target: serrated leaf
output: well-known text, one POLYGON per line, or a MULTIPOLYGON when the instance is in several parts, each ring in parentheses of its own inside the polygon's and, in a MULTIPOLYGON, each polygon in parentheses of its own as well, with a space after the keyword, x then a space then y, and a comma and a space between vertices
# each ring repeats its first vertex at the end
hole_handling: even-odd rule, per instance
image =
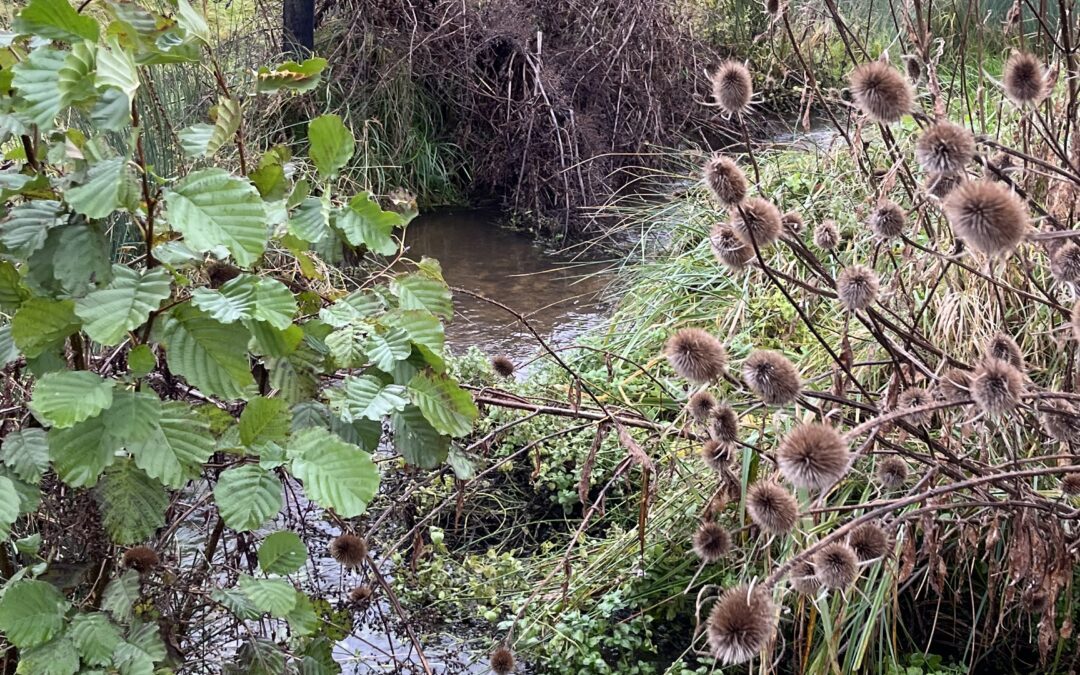
POLYGON ((79 669, 79 659, 73 643, 68 636, 59 636, 44 644, 25 650, 19 654, 18 666, 15 672, 19 675, 74 675, 79 669))
POLYGON ((344 325, 326 336, 325 343, 338 367, 344 369, 361 367, 366 361, 366 356, 364 348, 364 339, 371 326, 358 322, 344 325))
POLYGON ((17 14, 12 24, 12 29, 17 33, 64 41, 71 43, 87 40, 96 43, 99 34, 98 23, 92 17, 80 15, 66 0, 33 0, 17 14))
POLYGON ((296 301, 291 291, 281 282, 275 279, 263 278, 258 278, 255 287, 255 306, 253 318, 257 320, 266 322, 282 331, 290 326, 297 309, 296 301))
POLYGON ((209 423, 186 404, 181 402, 167 402, 162 406, 160 416, 151 433, 144 442, 131 444, 129 448, 137 465, 150 476, 173 488, 180 488, 189 480, 198 476, 203 465, 214 452, 215 441, 210 432, 209 423))
POLYGON ((184 128, 177 132, 181 147, 185 155, 191 158, 199 157, 207 154, 207 149, 215 132, 215 126, 204 122, 200 122, 184 128))
POLYGON ((412 346, 407 332, 400 328, 393 328, 383 333, 373 332, 368 335, 364 347, 367 357, 376 367, 385 372, 391 372, 395 363, 408 358, 412 350, 412 346))
POLYGON ((328 114, 316 118, 309 123, 308 132, 310 147, 309 155, 322 178, 331 178, 336 176, 339 170, 344 167, 354 154, 355 144, 352 134, 338 115, 328 114))
POLYGON ((216 115, 213 127, 213 132, 204 151, 207 157, 212 157, 222 146, 233 138, 239 128, 242 117, 241 106, 238 100, 223 97, 219 99, 218 104, 215 109, 216 115))
POLYGON ((121 640, 120 633, 116 626, 111 623, 105 614, 98 612, 77 614, 72 620, 67 632, 82 659, 86 664, 96 666, 105 666, 111 663, 113 652, 121 640))
POLYGON ((289 431, 291 422, 289 408, 287 402, 281 399, 257 397, 250 400, 241 414, 239 422, 240 441, 246 446, 253 446, 270 442, 284 441, 289 431))
POLYGON ((211 593, 211 598, 220 603, 236 616, 240 620, 248 621, 260 618, 261 614, 254 606, 248 598, 240 590, 233 588, 227 589, 214 589, 211 593))
POLYGON ((67 428, 96 415, 112 405, 115 380, 105 380, 93 373, 86 371, 65 371, 44 375, 35 385, 29 407, 36 417, 44 423, 57 428, 67 428))
POLYGON ((130 107, 130 100, 123 91, 115 87, 107 87, 100 96, 91 111, 91 121, 94 128, 107 131, 121 131, 128 128, 131 124, 130 107))
POLYGON ((119 576, 110 581, 107 585, 103 594, 101 607, 117 620, 125 623, 132 618, 132 610, 140 595, 140 585, 138 572, 131 570, 127 570, 119 576))
POLYGON ((185 31, 199 39, 206 44, 210 45, 210 30, 204 18, 185 0, 178 0, 177 4, 178 12, 179 24, 185 31))
POLYGON ((102 519, 105 528, 114 542, 121 545, 129 545, 150 538, 158 527, 165 525, 165 513, 169 503, 168 493, 163 485, 140 470, 133 461, 127 460, 115 464, 107 470, 97 489, 102 508, 102 519))
POLYGON ((316 631, 320 624, 320 617, 316 612, 313 604, 307 596, 298 592, 296 605, 285 617, 293 635, 302 636, 310 635, 316 631))
POLYGON ((127 363, 130 374, 137 378, 143 377, 150 373, 156 366, 156 358, 151 348, 145 344, 140 344, 131 349, 127 355, 127 363))
POLYGON ((49 451, 48 438, 45 430, 38 428, 27 428, 9 433, 4 438, 0 447, 0 457, 7 466, 21 479, 29 483, 37 484, 49 465, 49 451))
POLYGON ((167 271, 160 267, 140 272, 125 265, 113 265, 113 280, 105 287, 93 291, 75 302, 75 314, 82 319, 85 332, 95 341, 108 346, 119 344, 128 332, 142 326, 153 312, 171 295, 171 279, 167 271))
POLYGON ((61 90, 66 102, 70 104, 81 104, 94 100, 97 96, 92 77, 95 68, 96 58, 96 46, 91 42, 79 42, 74 44, 71 50, 65 58, 65 64, 58 73, 57 87, 61 90))
POLYGON ((13 311, 29 295, 22 284, 18 270, 10 263, 6 261, 0 261, 0 309, 7 311, 13 311))
POLYGON ((469 393, 462 389, 454 380, 444 375, 430 375, 420 372, 410 381, 408 388, 411 400, 420 410, 436 430, 443 434, 458 437, 467 435, 472 429, 473 424, 478 416, 478 410, 469 393))
POLYGON ((419 274, 408 274, 394 279, 391 284, 391 292, 398 297, 401 310, 425 310, 435 315, 449 318, 452 314, 452 301, 450 292, 444 283, 419 274))
POLYGON ((432 427, 418 407, 409 405, 403 411, 392 414, 391 419, 394 435, 394 445, 409 464, 428 469, 438 466, 446 460, 450 443, 449 437, 441 434, 432 427))
POLYGON ((303 339, 303 331, 298 325, 290 324, 285 330, 280 330, 263 321, 243 321, 244 325, 252 333, 254 345, 252 347, 253 352, 260 355, 278 358, 285 357, 294 352, 303 339))
POLYGON ((29 286, 44 294, 81 297, 96 286, 109 283, 112 276, 109 245, 101 225, 95 222, 87 223, 81 217, 78 222, 51 231, 44 247, 33 254, 28 261, 26 281, 29 286), (71 255, 70 251, 79 251, 79 255, 71 255))
POLYGON ((282 487, 279 479, 272 473, 256 465, 251 464, 228 469, 222 472, 214 489, 214 496, 221 516, 229 527, 239 531, 250 531, 258 528, 280 511, 282 504, 282 487))
POLYGON ((132 55, 120 45, 118 40, 114 35, 106 40, 106 46, 98 48, 97 55, 97 64, 95 78, 95 87, 115 87, 123 92, 129 100, 134 100, 135 94, 139 86, 137 67, 132 55))
POLYGON ((361 515, 378 490, 379 472, 370 455, 356 446, 346 442, 324 429, 315 427, 305 430, 294 436, 288 447, 288 453, 292 460, 292 474, 303 483, 305 492, 309 499, 323 507, 332 509, 344 518, 351 518, 361 515))
POLYGON ((68 103, 61 89, 56 86, 60 71, 63 67, 67 52, 44 46, 39 46, 25 59, 12 67, 13 74, 12 85, 18 96, 27 104, 21 110, 33 123, 44 129, 52 129, 55 118, 68 103))
POLYGON ((205 393, 228 399, 244 398, 255 385, 246 354, 249 335, 240 324, 222 324, 189 304, 182 304, 170 311, 157 326, 157 336, 166 349, 167 362, 171 370, 205 393))
POLYGON ((385 305, 379 297, 370 291, 356 291, 338 300, 330 306, 320 310, 319 315, 321 320, 333 327, 340 328, 354 322, 370 317, 383 310, 385 305))
POLYGON ((166 658, 167 652, 158 627, 155 623, 136 623, 129 631, 125 638, 116 648, 113 659, 115 664, 119 667, 122 675, 153 675, 155 663, 162 661, 166 658))
POLYGON ((307 549, 303 542, 298 535, 290 531, 281 531, 268 535, 259 548, 258 553, 259 567, 265 574, 277 574, 282 575, 291 574, 299 570, 307 560, 307 549))
POLYGON ((336 219, 336 225, 341 231, 350 245, 355 247, 362 245, 377 253, 388 256, 397 253, 398 245, 391 236, 394 229, 405 224, 405 220, 399 213, 383 210, 369 193, 362 193, 352 199, 347 207, 340 210, 336 219))
POLYGON ((67 429, 53 428, 48 433, 50 455, 57 475, 68 485, 74 487, 90 487, 96 484, 102 472, 115 461, 118 448, 107 433, 107 415, 99 415, 67 429))
POLYGON ((7 478, 13 484, 15 492, 19 499, 19 514, 22 515, 35 512, 40 504, 41 491, 38 485, 25 482, 18 478, 10 468, 5 465, 0 465, 0 476, 7 478))
POLYGON ((288 229, 291 234, 306 242, 317 243, 323 240, 329 233, 329 227, 330 205, 328 199, 317 197, 307 197, 288 220, 288 229))
POLYGON ((192 304, 204 311, 215 320, 224 323, 232 323, 253 317, 256 299, 255 293, 257 278, 251 275, 240 275, 222 285, 220 289, 196 288, 192 295, 192 304))
POLYGON ((326 393, 331 410, 347 421, 362 419, 379 420, 391 412, 403 409, 409 402, 405 386, 393 384, 384 384, 372 374, 361 376, 345 376, 340 386, 328 389, 326 393))
POLYGON ((49 200, 35 200, 13 207, 6 218, 0 223, 0 244, 13 255, 25 259, 45 244, 49 231, 66 221, 60 202, 49 200))
POLYGON ((273 388, 278 390, 279 396, 289 402, 294 403, 313 396, 318 385, 318 377, 323 368, 323 357, 303 342, 297 349, 286 357, 268 359, 267 366, 270 371, 270 383, 273 388))
POLYGON ((261 67, 257 72, 257 90, 261 93, 272 93, 282 89, 287 89, 297 92, 309 91, 317 86, 320 80, 320 76, 327 64, 326 58, 309 58, 300 63, 289 61, 271 68, 261 67))
POLYGON ((63 199, 77 212, 91 218, 105 218, 121 205, 120 190, 123 183, 127 162, 126 158, 116 157, 95 163, 89 168, 85 183, 68 188, 63 199))
POLYGON ((278 675, 287 672, 286 656, 282 649, 272 641, 255 638, 250 638, 244 641, 237 653, 235 663, 227 665, 223 671, 223 675, 278 675))
POLYGON ((0 542, 6 542, 11 533, 11 527, 17 519, 20 513, 21 500, 14 484, 10 479, 0 476, 0 542))
POLYGON ((190 247, 203 252, 222 246, 230 252, 238 264, 245 267, 252 265, 263 254, 268 238, 265 207, 258 192, 250 182, 231 175, 222 169, 212 168, 192 172, 166 193, 167 219, 170 225, 184 236, 186 242, 190 247))
POLYGON ((140 392, 132 389, 121 389, 114 392, 112 405, 103 414, 106 420, 106 442, 116 446, 130 446, 147 441, 153 436, 160 422, 162 410, 161 401, 153 390, 140 392))
POLYGON ((21 352, 29 358, 35 357, 50 348, 62 345, 65 339, 79 329, 79 323, 74 311, 74 303, 68 300, 58 301, 35 297, 23 303, 13 317, 11 325, 12 338, 21 352))
POLYGON ((9 642, 20 649, 24 649, 44 644, 61 632, 64 624, 64 616, 70 605, 53 585, 41 581, 23 579, 10 584, 0 600, 0 630, 9 642))
POLYGON ((298 593, 290 583, 280 579, 257 579, 241 573, 238 579, 238 587, 257 609, 278 618, 283 618, 295 607, 298 593))

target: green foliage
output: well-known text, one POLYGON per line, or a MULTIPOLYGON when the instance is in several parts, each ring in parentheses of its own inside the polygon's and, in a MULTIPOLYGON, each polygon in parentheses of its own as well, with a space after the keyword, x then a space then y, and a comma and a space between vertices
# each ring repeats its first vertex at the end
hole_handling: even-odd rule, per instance
POLYGON ((265 574, 288 574, 298 571, 303 565, 307 558, 307 550, 300 537, 291 531, 274 532, 266 538, 260 546, 258 553, 259 567, 265 574))

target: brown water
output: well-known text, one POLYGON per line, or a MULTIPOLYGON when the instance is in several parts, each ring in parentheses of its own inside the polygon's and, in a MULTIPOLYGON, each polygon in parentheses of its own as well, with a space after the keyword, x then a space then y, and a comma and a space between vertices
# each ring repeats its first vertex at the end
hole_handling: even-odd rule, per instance
MULTIPOLYGON (((425 255, 439 260, 448 284, 470 290, 498 301, 524 315, 541 336, 554 347, 570 346, 583 332, 605 321, 609 308, 602 294, 612 277, 604 272, 605 264, 596 261, 582 262, 544 248, 528 235, 501 227, 503 220, 498 212, 464 209, 439 211, 418 217, 407 229, 405 241, 409 258, 418 260, 425 255)), ((461 353, 475 345, 489 355, 506 354, 518 364, 537 354, 542 347, 513 315, 494 305, 457 292, 454 297, 455 316, 446 328, 448 346, 456 353, 461 353)))

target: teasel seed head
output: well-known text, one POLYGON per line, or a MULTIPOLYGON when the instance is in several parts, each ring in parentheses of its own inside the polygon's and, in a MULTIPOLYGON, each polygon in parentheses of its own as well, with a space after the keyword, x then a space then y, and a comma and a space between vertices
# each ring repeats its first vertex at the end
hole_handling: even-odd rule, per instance
POLYGON ((710 236, 710 247, 717 260, 726 267, 734 271, 740 271, 755 257, 752 247, 741 240, 729 224, 723 223, 717 223, 712 229, 710 236))
POLYGON ((351 589, 349 596, 350 601, 355 604, 359 604, 367 602, 372 596, 373 592, 371 587, 366 584, 360 584, 351 589))
POLYGON ((733 408, 725 402, 720 404, 714 409, 711 420, 710 431, 713 438, 722 442, 730 444, 736 443, 738 439, 739 422, 738 417, 733 408))
POLYGON ((774 534, 781 535, 789 533, 795 526, 798 516, 798 502, 790 492, 778 484, 769 480, 763 480, 753 484, 746 492, 746 508, 753 522, 764 531, 774 534))
POLYGON ((850 90, 857 106, 874 121, 886 124, 898 121, 906 114, 913 110, 915 101, 913 89, 902 73, 883 61, 871 61, 858 66, 849 76, 850 90))
POLYGON ((746 198, 748 187, 747 180, 741 168, 730 158, 721 154, 715 154, 705 164, 703 173, 707 185, 715 198, 722 204, 728 207, 733 207, 740 203, 746 198))
POLYGON ((888 537, 879 525, 872 523, 866 523, 856 528, 849 534, 848 541, 851 548, 855 553, 859 561, 866 561, 881 558, 888 552, 889 544, 888 537))
POLYGON ((917 55, 905 55, 901 58, 904 62, 908 80, 913 83, 917 83, 921 78, 923 74, 922 62, 917 55))
POLYGON ((122 561, 124 566, 128 568, 133 569, 140 574, 144 574, 158 567, 160 560, 158 555, 154 549, 144 545, 139 545, 126 550, 123 555, 122 561))
POLYGON ((833 485, 843 477, 849 468, 850 454, 849 448, 838 433, 830 426, 818 423, 807 423, 796 427, 789 432, 780 445, 776 453, 776 461, 781 474, 797 488, 812 490, 823 490, 833 485))
POLYGON ((1064 476, 1061 483, 1061 489, 1064 494, 1071 497, 1072 496, 1080 495, 1080 473, 1069 473, 1064 476))
POLYGON ((853 312, 867 309, 876 300, 880 286, 877 274, 869 267, 859 264, 855 264, 843 269, 837 277, 836 282, 836 288, 839 301, 848 310, 853 312))
POLYGON ((1002 183, 982 181, 965 181, 952 190, 944 202, 943 208, 955 235, 972 248, 990 257, 1009 253, 1021 242, 1029 227, 1029 217, 1026 207, 1017 195, 1002 183))
POLYGON ((754 350, 744 362, 742 370, 744 380, 750 389, 768 405, 787 405, 795 401, 801 389, 802 383, 798 372, 793 364, 779 352, 771 350, 754 350))
POLYGON ((788 211, 782 215, 781 220, 782 226, 789 232, 793 234, 800 234, 804 227, 804 221, 802 217, 798 212, 792 211, 788 211))
POLYGON ((1080 443, 1080 417, 1073 406, 1065 400, 1050 400, 1041 403, 1042 412, 1041 419, 1044 430, 1056 441, 1069 444, 1080 443))
POLYGON ((1022 352, 1016 341, 1007 335, 999 332, 994 335, 987 341, 984 351, 984 356, 991 358, 1004 360, 1015 368, 1021 371, 1025 370, 1025 364, 1022 352))
POLYGON ((1034 105, 1042 101, 1048 93, 1047 86, 1046 70, 1041 61, 1031 53, 1014 52, 1006 62, 1002 82, 1006 96, 1014 103, 1019 106, 1034 105))
MULTIPOLYGON (((897 400, 897 410, 910 410, 919 408, 933 403, 933 397, 927 389, 913 386, 906 389, 900 394, 897 400)), ((904 418, 911 424, 917 426, 924 426, 930 423, 933 415, 932 411, 922 411, 924 412, 915 413, 908 415, 904 418)))
POLYGON ((732 210, 730 226, 735 233, 750 249, 752 254, 754 243, 760 250, 770 246, 778 239, 782 229, 781 216, 775 205, 764 199, 756 197, 746 199, 738 208, 732 210))
POLYGON ((876 474, 877 482, 884 488, 890 490, 894 490, 903 486, 907 479, 909 471, 906 462, 897 456, 888 456, 877 459, 876 467, 876 474))
POLYGON ((727 353, 720 341, 705 331, 697 328, 683 328, 670 337, 666 346, 666 355, 672 367, 678 375, 691 382, 703 384, 714 381, 722 375, 727 363, 727 353))
POLYGON ((1080 245, 1072 241, 1068 241, 1057 248, 1051 258, 1051 271, 1056 281, 1073 283, 1080 282, 1080 245))
POLYGON ((953 402, 971 399, 971 383, 972 373, 956 368, 950 368, 943 373, 935 389, 935 396, 942 401, 953 402))
POLYGON ((885 199, 881 201, 871 214, 868 221, 871 230, 878 238, 885 240, 898 237, 903 233, 906 222, 906 215, 902 208, 890 200, 885 199))
POLYGON ((1000 416, 1013 410, 1019 401, 1023 386, 1023 377, 1020 371, 1005 360, 993 358, 985 358, 980 364, 973 375, 971 383, 971 397, 982 411, 991 416, 1000 416))
POLYGON ((813 563, 817 577, 823 587, 833 590, 845 589, 853 583, 858 575, 858 558, 853 549, 845 543, 835 542, 824 547, 813 556, 813 563))
POLYGON ((496 355, 491 362, 494 372, 504 378, 510 378, 514 373, 516 368, 514 362, 504 355, 496 355))
POLYGON ((688 408, 693 418, 698 422, 705 423, 709 420, 717 404, 717 400, 713 394, 706 390, 701 390, 693 394, 690 398, 688 404, 688 408))
POLYGON ((817 576, 812 562, 806 560, 802 560, 794 564, 789 573, 789 581, 793 590, 798 593, 805 595, 812 596, 817 594, 821 587, 821 583, 817 576))
POLYGON ((776 630, 776 607, 767 590, 760 586, 750 587, 743 584, 726 590, 712 608, 707 621, 707 638, 713 654, 723 665, 732 665, 744 662, 756 656, 773 641, 776 630))
POLYGON ((917 140, 915 154, 917 162, 925 172, 940 174, 962 174, 975 153, 975 142, 973 134, 966 128, 946 120, 941 120, 928 128, 917 140))
POLYGON ((743 63, 733 60, 727 60, 721 64, 712 77, 712 92, 716 102, 724 112, 730 115, 737 115, 742 113, 749 107, 753 94, 753 82, 749 71, 743 63))
POLYGON ((823 220, 814 228, 813 238, 815 245, 824 250, 829 251, 834 249, 839 243, 840 238, 839 234, 839 230, 834 220, 823 220))
POLYGON ((695 554, 706 563, 711 563, 715 562, 727 554, 731 547, 731 537, 725 528, 715 522, 706 522, 701 524, 694 535, 692 544, 695 554))
POLYGON ((732 456, 732 445, 726 442, 712 439, 704 441, 700 451, 701 456, 706 465, 713 471, 718 473, 727 468, 732 456))
POLYGON ((357 568, 363 564, 367 556, 368 548, 365 540, 358 536, 346 533, 335 537, 330 543, 329 550, 332 557, 343 566, 347 568, 357 568))
POLYGON ((515 667, 515 658, 511 650, 504 646, 500 646, 492 652, 490 656, 490 667, 493 673, 497 675, 507 675, 513 671, 515 667))

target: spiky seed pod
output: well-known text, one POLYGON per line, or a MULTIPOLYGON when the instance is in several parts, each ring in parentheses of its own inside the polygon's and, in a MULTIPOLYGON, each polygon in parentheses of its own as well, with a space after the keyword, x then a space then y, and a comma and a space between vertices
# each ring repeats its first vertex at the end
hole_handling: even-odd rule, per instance
POLYGON ((866 309, 876 300, 880 286, 877 274, 867 266, 858 264, 844 268, 836 278, 836 288, 839 301, 847 310, 854 312, 866 309))
POLYGON ((866 561, 881 558, 887 553, 889 546, 888 537, 879 525, 872 523, 866 523, 856 528, 849 534, 848 541, 850 546, 860 561, 866 561))
POLYGON ((783 476, 797 488, 812 490, 822 490, 828 488, 842 478, 847 471, 850 459, 850 450, 839 434, 830 426, 818 423, 807 423, 794 428, 783 440, 776 453, 777 465, 783 476))
POLYGON ((872 232, 879 238, 885 240, 898 237, 903 233, 906 221, 906 215, 902 208, 890 200, 883 200, 869 216, 868 223, 872 232))
POLYGON ((913 83, 918 82, 922 76, 922 63, 918 56, 914 55, 905 55, 903 58, 905 65, 908 80, 913 83))
POLYGON ((781 216, 777 207, 767 200, 756 197, 751 197, 746 200, 736 209, 732 211, 731 228, 740 239, 752 250, 755 243, 760 250, 773 244, 778 238, 782 230, 781 216))
MULTIPOLYGON (((930 392, 924 388, 920 387, 909 387, 900 394, 897 400, 897 410, 910 410, 919 408, 927 405, 933 402, 933 398, 930 392)), ((932 418, 932 411, 925 411, 908 415, 904 418, 910 423, 916 426, 923 426, 929 424, 932 418)))
POLYGON ((883 487, 890 490, 896 489, 904 485, 908 476, 908 466, 901 458, 894 456, 888 456, 878 460, 876 467, 876 478, 878 483, 883 487))
POLYGON ((816 576, 816 572, 811 561, 803 560, 796 563, 792 568, 789 574, 789 579, 792 589, 796 592, 805 595, 814 595, 821 589, 821 583, 816 576))
POLYGON ((975 250, 992 257, 1011 252, 1022 240, 1028 228, 1029 220, 1027 209, 1018 196, 1002 183, 982 181, 965 181, 955 188, 944 201, 943 208, 955 235, 975 250))
POLYGON ((738 432, 739 424, 737 415, 732 407, 726 403, 721 403, 714 409, 711 421, 710 431, 712 436, 717 440, 730 444, 735 443, 738 439, 738 432))
POLYGON ((141 574, 148 572, 156 568, 160 563, 159 557, 155 550, 147 546, 141 545, 129 549, 124 552, 122 560, 124 566, 134 570, 141 574))
POLYGON ((941 377, 935 389, 935 396, 943 401, 953 402, 971 399, 971 373, 957 368, 949 368, 941 377))
POLYGON ((858 66, 849 76, 850 90, 857 106, 874 121, 887 124, 898 121, 914 108, 914 93, 910 84, 899 71, 882 61, 871 61, 858 66))
POLYGON ((839 231, 836 223, 832 220, 824 220, 817 225, 814 230, 813 237, 815 245, 824 250, 828 251, 834 249, 839 243, 839 231))
POLYGON ((352 534, 342 534, 331 540, 329 550, 332 557, 346 568, 356 568, 363 564, 367 555, 368 549, 365 539, 352 534))
POLYGON ((939 199, 945 199, 961 182, 961 178, 956 174, 950 174, 930 173, 924 181, 924 189, 930 194, 939 199))
POLYGON ((765 649, 774 638, 776 629, 776 607, 766 589, 760 586, 750 588, 744 584, 726 590, 711 610, 707 622, 707 638, 713 654, 723 665, 733 665, 747 661, 765 649))
POLYGON ((366 602, 372 597, 373 592, 371 586, 364 584, 362 584, 355 587, 350 591, 349 598, 352 603, 359 604, 366 602))
POLYGON ((748 187, 747 180, 741 168, 730 158, 721 154, 715 154, 706 162, 703 172, 706 183, 715 198, 725 206, 732 207, 740 203, 746 198, 748 187))
POLYGON ((790 492, 775 482, 766 480, 757 482, 748 489, 746 495, 746 504, 747 510, 753 522, 763 530, 772 534, 783 535, 791 531, 795 526, 798 516, 798 502, 790 492))
POLYGON ((697 328, 683 328, 669 338, 666 347, 666 355, 672 367, 678 375, 694 383, 709 383, 722 375, 727 363, 727 353, 720 341, 705 331, 697 328))
POLYGON ((961 174, 974 156, 976 147, 973 134, 966 128, 946 120, 941 120, 927 129, 917 140, 915 154, 917 162, 924 171, 943 174, 961 174))
POLYGON ((507 675, 513 671, 515 667, 515 658, 512 652, 506 646, 500 646, 490 654, 490 665, 492 672, 498 675, 507 675))
POLYGON ((514 363, 506 355, 497 355, 492 359, 491 364, 495 373, 504 378, 510 378, 514 373, 516 368, 514 363))
POLYGON ((710 418, 717 404, 717 400, 713 394, 706 390, 702 390, 697 392, 690 397, 688 404, 688 408, 693 418, 697 421, 703 423, 707 422, 710 418))
POLYGON ((1046 71, 1040 60, 1032 54, 1017 52, 1010 56, 1005 66, 1002 82, 1006 96, 1019 106, 1038 104, 1047 94, 1047 84, 1046 71))
POLYGON ((744 380, 750 389, 768 405, 786 405, 795 401, 801 389, 801 379, 794 365, 779 352, 771 350, 755 350, 745 359, 742 370, 744 380))
POLYGON ((1014 367, 1022 371, 1024 370, 1025 366, 1023 355, 1019 346, 1014 339, 1003 333, 997 333, 988 340, 984 349, 984 356, 991 358, 1004 360, 1014 367))
POLYGON ((782 215, 781 220, 782 225, 789 233, 798 234, 804 229, 804 221, 801 215, 794 211, 788 211, 782 215))
POLYGON ((744 64, 734 60, 727 60, 721 64, 713 76, 712 81, 712 92, 716 102, 728 115, 736 115, 745 111, 750 104, 753 94, 753 82, 749 71, 744 64))
POLYGON ((1080 282, 1080 245, 1072 241, 1060 245, 1051 258, 1051 271, 1055 279, 1061 282, 1080 282))
POLYGON ((813 556, 813 563, 818 579, 824 588, 840 590, 850 586, 858 575, 858 559, 853 549, 845 543, 835 542, 824 547, 813 556))
POLYGON ((725 223, 718 223, 712 229, 710 236, 710 247, 714 255, 719 262, 733 271, 741 271, 754 256, 752 247, 744 243, 736 234, 732 227, 725 223))
POLYGON ((1044 430, 1056 441, 1066 443, 1080 443, 1080 417, 1073 406, 1066 401, 1052 400, 1043 404, 1043 410, 1041 418, 1044 430))
POLYGON ((1023 388, 1023 378, 1021 372, 1007 361, 993 358, 987 358, 982 361, 972 377, 971 386, 971 397, 982 411, 992 416, 998 416, 1010 412, 1017 404, 1023 388))
POLYGON ((720 472, 726 468, 731 459, 732 454, 731 452, 732 448, 731 444, 721 441, 709 439, 701 447, 700 454, 703 460, 710 469, 716 472, 720 472))
POLYGON ((714 522, 707 522, 702 524, 694 534, 692 545, 695 554, 706 563, 714 563, 729 552, 731 545, 731 538, 726 529, 714 522))
POLYGON ((1070 322, 1074 338, 1080 340, 1080 299, 1074 305, 1071 312, 1070 322))
POLYGON ((1065 475, 1061 483, 1061 487, 1063 494, 1070 496, 1080 495, 1080 473, 1071 473, 1065 475))

